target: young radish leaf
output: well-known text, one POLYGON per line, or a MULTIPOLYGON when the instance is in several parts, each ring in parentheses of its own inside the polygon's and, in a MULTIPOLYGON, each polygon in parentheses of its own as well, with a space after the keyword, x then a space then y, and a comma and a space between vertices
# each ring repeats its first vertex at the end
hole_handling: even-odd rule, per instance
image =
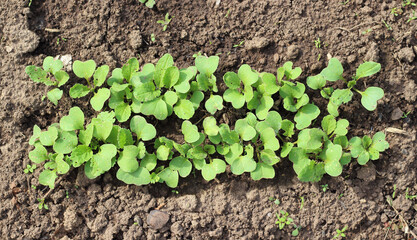
POLYGON ((361 78, 370 76, 380 71, 381 67, 382 66, 378 63, 372 62, 365 62, 358 67, 356 71, 355 80, 357 80, 361 78))
POLYGON ((73 71, 74 73, 77 77, 86 79, 87 81, 92 77, 94 73, 96 68, 96 64, 94 60, 89 60, 84 62, 77 60, 73 62, 73 71))
POLYGON ((142 139, 144 141, 148 141, 152 139, 156 136, 156 130, 154 126, 153 125, 146 122, 146 119, 140 116, 135 116, 131 119, 130 124, 130 128, 132 132, 136 133, 138 139, 142 139))
POLYGON ((369 111, 372 111, 376 109, 377 105, 377 101, 383 97, 384 96, 384 92, 381 88, 377 87, 368 87, 364 92, 360 92, 361 96, 362 94, 361 102, 364 107, 369 111))
POLYGON ((47 98, 55 105, 57 105, 59 100, 62 98, 63 92, 63 91, 57 88, 55 88, 47 92, 47 98))
POLYGON ((146 168, 142 167, 138 167, 134 172, 126 172, 121 169, 121 168, 117 171, 116 176, 117 178, 127 184, 133 184, 138 186, 145 185, 149 184, 151 181, 151 176, 149 172, 146 168))
POLYGON ((67 116, 62 117, 62 119, 60 121, 60 128, 65 131, 67 131, 80 130, 84 128, 84 114, 80 108, 78 107, 72 107, 69 112, 69 115, 67 116))
POLYGON ((217 56, 206 57, 204 56, 198 56, 195 60, 195 65, 198 71, 203 74, 207 77, 211 77, 216 70, 218 66, 219 62, 219 57, 217 56))
POLYGON ((213 95, 206 101, 205 105, 206 109, 210 114, 214 115, 218 110, 222 110, 223 108, 223 99, 221 96, 217 95, 213 95))
POLYGON ((183 122, 182 125, 181 129, 184 136, 184 140, 189 143, 193 143, 199 140, 200 137, 197 126, 193 125, 190 121, 187 120, 183 122))
POLYGON ((110 96, 110 90, 106 88, 100 88, 95 95, 91 98, 90 103, 93 109, 100 112, 103 107, 105 102, 110 96))

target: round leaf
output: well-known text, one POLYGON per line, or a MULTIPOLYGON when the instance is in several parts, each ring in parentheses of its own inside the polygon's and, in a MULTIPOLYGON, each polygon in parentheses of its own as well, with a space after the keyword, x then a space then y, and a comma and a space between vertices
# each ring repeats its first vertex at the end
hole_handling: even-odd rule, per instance
POLYGON ((146 168, 140 167, 135 171, 133 172, 126 172, 124 171, 120 168, 117 172, 116 177, 127 184, 133 184, 138 186, 145 185, 149 184, 151 181, 151 176, 149 172, 146 168))
POLYGON ((77 60, 73 62, 73 71, 76 76, 80 78, 89 79, 92 77, 96 68, 96 62, 95 64, 94 60, 89 60, 84 62, 77 60))
POLYGON ((139 164, 137 160, 137 156, 140 150, 136 147, 138 146, 131 145, 127 145, 129 146, 125 146, 123 150, 120 154, 120 156, 117 163, 118 163, 119 167, 125 172, 129 172, 129 173, 133 172, 137 170, 139 166, 139 164))
POLYGON ((377 101, 383 97, 384 96, 384 92, 381 88, 377 87, 370 87, 365 90, 366 91, 361 93, 362 96, 361 101, 362 105, 369 111, 372 111, 376 109, 377 105, 377 101))
POLYGON ((193 143, 199 140, 200 136, 197 126, 193 125, 191 122, 187 120, 182 123, 182 125, 181 129, 184 136, 185 141, 189 143, 193 143))
POLYGON ((213 95, 206 101, 205 106, 208 112, 213 115, 219 110, 223 109, 223 99, 221 96, 217 95, 213 95))
POLYGON ((100 88, 95 95, 91 98, 90 103, 93 109, 100 112, 103 107, 105 102, 110 96, 110 90, 106 88, 100 88))
POLYGON ((294 118, 294 119, 296 123, 296 128, 300 130, 310 126, 311 122, 318 117, 320 113, 320 109, 316 106, 313 104, 307 104, 298 111, 294 118))

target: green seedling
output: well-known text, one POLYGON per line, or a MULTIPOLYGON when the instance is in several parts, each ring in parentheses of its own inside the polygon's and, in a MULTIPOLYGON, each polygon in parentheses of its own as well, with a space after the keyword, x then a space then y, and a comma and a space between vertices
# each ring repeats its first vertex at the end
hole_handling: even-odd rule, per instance
POLYGON ((392 199, 395 199, 397 186, 396 185, 395 183, 393 187, 392 199))
POLYGON ((295 229, 292 231, 291 235, 295 237, 297 237, 299 234, 300 229, 301 231, 301 226, 298 226, 294 224, 295 225, 293 225, 295 229))
POLYGON ((368 111, 372 111, 376 109, 377 101, 384 96, 384 91, 378 87, 368 87, 365 91, 361 91, 355 88, 354 88, 358 81, 362 78, 370 76, 380 71, 381 67, 380 63, 370 62, 366 62, 362 64, 357 68, 356 73, 349 82, 343 77, 343 67, 337 58, 331 58, 327 67, 322 70, 320 74, 313 76, 307 78, 307 85, 314 90, 321 90, 322 97, 329 98, 328 108, 327 109, 330 114, 336 117, 339 115, 338 110, 339 106, 352 100, 353 93, 352 90, 353 90, 361 95, 361 103, 368 111), (340 80, 346 82, 347 88, 345 89, 336 89, 336 90, 324 88, 328 80, 329 81, 334 82, 340 80))
POLYGON ((392 30, 392 27, 384 20, 382 20, 382 21, 384 25, 388 30, 392 30))
POLYGON ((56 42, 58 46, 60 44, 60 40, 64 41, 65 43, 67 40, 67 39, 63 37, 59 38, 57 38, 57 42, 56 42))
POLYGON ((29 0, 28 7, 31 7, 32 3, 33 0, 29 0))
POLYGON ((371 32, 372 32, 372 28, 370 28, 362 32, 363 35, 365 35, 371 32))
POLYGON ((149 8, 153 8, 153 7, 155 4, 155 0, 140 0, 138 1, 142 3, 146 5, 145 6, 149 8))
POLYGON ((403 0, 402 6, 404 7, 411 6, 416 6, 416 3, 414 2, 411 1, 413 0, 403 0))
POLYGON ((38 188, 34 185, 31 185, 31 188, 35 190, 38 188))
POLYGON ((412 15, 410 15, 409 19, 408 17, 407 23, 411 22, 412 21, 417 19, 417 18, 416 14, 414 10, 412 10, 412 15))
POLYGON ((326 192, 329 188, 328 184, 323 184, 325 185, 320 185, 320 187, 321 187, 323 192, 326 192))
POLYGON ((153 32, 151 35, 151 41, 154 42, 156 41, 155 35, 153 32))
POLYGON ((300 209, 301 211, 304 206, 305 200, 303 196, 300 197, 301 201, 300 209))
POLYGON ((315 40, 314 41, 315 47, 319 49, 321 48, 321 41, 319 37, 315 40))
POLYGON ((39 210, 46 209, 44 210, 49 210, 49 208, 47 204, 45 203, 45 199, 37 198, 38 203, 39 201, 38 208, 39 210))
POLYGON ((352 157, 357 158, 358 164, 362 165, 366 164, 369 160, 375 160, 379 159, 380 153, 384 151, 389 148, 389 144, 385 140, 385 134, 382 132, 377 132, 372 139, 368 136, 364 136, 362 139, 358 137, 354 137, 349 141, 352 157))
POLYGON ((279 213, 276 213, 277 221, 274 223, 278 225, 280 230, 281 230, 287 225, 293 224, 293 219, 289 217, 289 213, 283 210, 280 210, 279 213))
POLYGON ((238 44, 234 44, 233 47, 236 48, 243 46, 243 45, 245 41, 246 40, 244 40, 240 41, 238 44))
POLYGON ((157 23, 162 25, 163 29, 162 31, 166 31, 168 26, 168 25, 174 17, 175 16, 171 16, 170 18, 169 13, 166 13, 165 18, 164 20, 158 20, 157 23))
POLYGON ((346 5, 348 4, 350 0, 347 0, 342 2, 339 4, 346 5))
POLYGON ((416 197, 417 199, 417 195, 409 195, 409 189, 407 186, 405 195, 406 199, 411 200, 415 199, 416 197))
MULTIPOLYGON (((227 88, 223 95, 218 93, 217 81, 215 73, 219 65, 219 56, 206 57, 201 54, 195 55, 195 65, 182 69, 176 68, 172 55, 166 54, 155 64, 139 65, 138 58, 131 58, 120 68, 114 69, 108 79, 109 68, 105 65, 98 68, 93 60, 83 62, 75 61, 73 65, 74 74, 81 79, 85 79, 86 85, 78 83, 70 89, 70 96, 79 98, 94 93, 90 101, 91 107, 98 112, 96 117, 87 120, 80 107, 72 107, 67 115, 43 130, 35 125, 29 143, 34 149, 28 153, 33 164, 44 164, 39 177, 39 183, 54 189, 56 179, 71 169, 83 166, 87 178, 94 179, 116 167, 116 178, 127 184, 143 185, 163 182, 173 189, 178 186, 180 177, 184 178, 199 171, 205 180, 210 181, 225 171, 228 164, 233 174, 240 175, 246 172, 255 180, 274 178, 277 163, 283 158, 289 158, 300 181, 320 181, 323 175, 340 176, 344 166, 350 163, 352 157, 362 164, 379 158, 379 153, 388 148, 384 133, 376 133, 372 139, 368 136, 347 138, 349 121, 338 118, 338 107, 352 98, 353 92, 358 92, 362 97, 362 105, 370 111, 375 109, 377 100, 383 96, 383 90, 371 86, 362 92, 354 87, 361 78, 370 76, 380 70, 379 63, 367 62, 361 64, 349 82, 343 76, 343 68, 337 59, 331 59, 328 66, 320 74, 307 79, 307 86, 319 90, 324 98, 329 100, 328 110, 331 115, 319 116, 322 112, 310 99, 305 90, 305 84, 295 81, 302 73, 301 67, 293 67, 293 62, 287 62, 277 69, 276 75, 264 72, 260 73, 245 64, 240 67, 237 73, 229 72, 222 77, 227 88), (170 118, 182 118, 181 131, 185 137, 183 144, 159 135, 156 127, 158 122, 170 118), (233 125, 228 125, 227 120, 219 125, 216 118, 207 114, 199 120, 193 118, 196 112, 202 113, 207 112, 215 115, 225 107, 223 101, 229 103, 235 108, 246 112, 246 117, 235 120, 233 125), (327 81, 345 81, 346 89, 335 89, 325 86, 327 81), (276 110, 281 107, 291 113, 282 116, 294 116, 285 120, 276 110), (204 100, 204 107, 199 106, 204 100)), ((62 84, 56 76, 62 67, 62 63, 47 57, 42 68, 29 66, 27 71, 32 79, 52 85, 62 84)), ((278 199, 274 199, 275 205, 280 203, 278 199)), ((301 209, 305 202, 302 197, 301 209)))
POLYGON ((28 164, 24 170, 25 175, 26 174, 33 173, 34 171, 37 167, 34 163, 33 165, 28 164))
POLYGON ((332 238, 335 239, 342 239, 342 238, 346 237, 345 232, 347 230, 348 226, 349 225, 345 225, 341 230, 337 229, 336 230, 336 235, 332 238))
POLYGON ((226 13, 224 18, 228 18, 230 13, 230 9, 228 9, 226 13))
POLYGON ((390 12, 390 14, 394 15, 395 16, 401 15, 403 11, 401 8, 392 8, 390 12))
POLYGON ((38 83, 42 83, 48 86, 53 86, 54 88, 49 91, 45 96, 55 105, 57 105, 59 100, 62 99, 63 91, 58 88, 62 86, 69 80, 69 75, 65 71, 61 70, 63 68, 63 64, 61 60, 55 60, 53 57, 49 56, 44 59, 42 68, 33 65, 25 67, 25 71, 33 81, 38 83))

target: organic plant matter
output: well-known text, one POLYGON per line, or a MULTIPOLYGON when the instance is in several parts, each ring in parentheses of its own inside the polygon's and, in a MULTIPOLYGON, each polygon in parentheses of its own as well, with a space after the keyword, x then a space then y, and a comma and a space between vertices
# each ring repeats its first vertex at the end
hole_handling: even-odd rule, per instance
POLYGON ((155 0, 140 0, 138 1, 142 3, 146 5, 145 6, 149 8, 153 8, 153 7, 155 4, 155 0))
POLYGON ((32 65, 26 67, 25 71, 34 82, 42 83, 48 86, 54 86, 54 88, 47 92, 46 97, 55 105, 57 105, 59 100, 62 99, 63 91, 58 88, 62 86, 69 80, 69 75, 65 71, 61 70, 63 68, 63 64, 61 60, 55 60, 53 57, 49 56, 44 59, 42 68, 32 65))
MULTIPOLYGON (((367 62, 360 65, 351 81, 347 82, 342 76, 343 68, 336 58, 331 59, 328 66, 318 75, 307 78, 307 84, 311 89, 320 90, 324 98, 329 99, 328 108, 329 115, 323 114, 319 107, 311 101, 302 82, 296 80, 303 70, 289 62, 278 68, 276 75, 264 72, 259 73, 246 64, 241 66, 237 73, 228 72, 222 77, 227 88, 222 95, 219 91, 215 73, 219 64, 219 56, 207 57, 201 54, 195 56, 195 65, 178 70, 171 55, 165 53, 156 64, 145 64, 140 68, 137 58, 131 58, 120 68, 114 69, 108 78, 109 68, 106 64, 97 68, 93 60, 73 62, 73 71, 77 77, 86 81, 87 85, 77 83, 69 90, 70 97, 79 98, 94 93, 90 101, 91 107, 98 112, 96 117, 91 117, 79 107, 72 107, 66 115, 43 131, 35 124, 29 143, 35 147, 28 156, 36 164, 43 164, 44 169, 39 176, 39 183, 53 188, 58 175, 66 174, 71 169, 83 166, 87 178, 96 178, 113 168, 117 168, 116 178, 128 184, 140 185, 162 182, 175 189, 181 177, 187 177, 192 172, 200 171, 204 179, 209 181, 225 171, 228 164, 233 174, 240 175, 246 172, 255 180, 275 177, 277 163, 287 158, 292 162, 295 171, 301 181, 319 181, 324 174, 339 176, 344 166, 350 163, 352 158, 357 158, 359 164, 378 159, 380 154, 388 148, 384 133, 378 131, 372 138, 368 136, 348 138, 349 121, 338 117, 340 104, 350 102, 354 90, 362 96, 361 104, 370 111, 375 109, 377 100, 384 96, 381 88, 369 87, 363 92, 354 87, 358 80, 380 71, 380 64, 367 62), (155 123, 169 118, 176 118, 182 121, 180 130, 185 140, 177 142, 160 135, 155 123), (242 109, 245 115, 231 124, 219 118, 217 113, 231 108, 242 109), (347 89, 335 89, 325 86, 327 81, 343 80, 347 85, 347 89), (204 101, 204 109, 199 105, 204 101)), ((43 67, 29 66, 27 71, 30 77, 39 82, 63 84, 61 80, 50 80, 51 76, 61 71, 62 65, 48 57, 43 67)))

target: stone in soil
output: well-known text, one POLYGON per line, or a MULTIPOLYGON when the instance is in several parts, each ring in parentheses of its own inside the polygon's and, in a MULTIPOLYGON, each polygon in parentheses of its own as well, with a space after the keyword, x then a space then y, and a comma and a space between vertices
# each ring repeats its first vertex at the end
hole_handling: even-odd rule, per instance
POLYGON ((414 53, 412 48, 410 47, 408 48, 403 48, 399 51, 397 55, 399 59, 408 63, 412 63, 415 57, 415 53, 414 53))
POLYGON ((147 223, 151 229, 157 230, 163 228, 167 223, 169 221, 170 215, 162 211, 156 210, 152 210, 149 214, 147 218, 147 223))
POLYGON ((401 118, 403 115, 403 111, 400 111, 402 110, 398 107, 394 109, 391 114, 391 120, 395 121, 401 119, 401 118))

